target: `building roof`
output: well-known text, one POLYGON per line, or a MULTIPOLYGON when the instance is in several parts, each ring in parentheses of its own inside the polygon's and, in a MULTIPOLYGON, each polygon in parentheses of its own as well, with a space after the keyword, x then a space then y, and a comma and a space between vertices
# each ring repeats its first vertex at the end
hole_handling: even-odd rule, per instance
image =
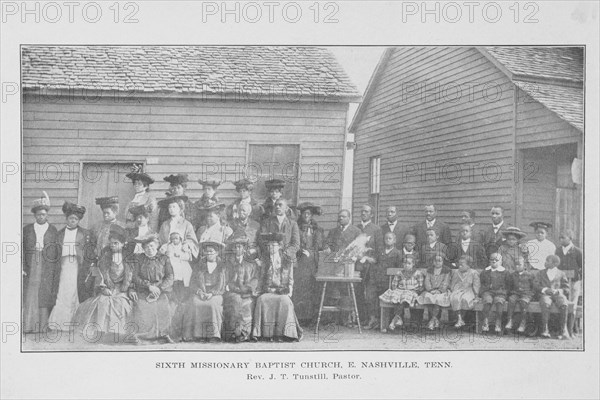
MULTIPOLYGON (((480 52, 510 78, 513 83, 562 119, 583 132, 584 88, 584 58, 583 47, 561 47, 502 46, 478 48, 480 52)), ((361 103, 354 116, 349 128, 349 132, 355 132, 365 111, 369 99, 389 57, 394 48, 389 48, 384 53, 370 81, 361 103)))
POLYGON ((88 90, 135 91, 151 94, 196 94, 219 95, 230 93, 247 94, 248 99, 254 100, 270 96, 286 98, 290 100, 311 100, 317 99, 352 101, 360 100, 360 94, 332 53, 325 48, 309 47, 256 46, 23 46, 22 51, 22 83, 24 89, 71 90, 84 89, 88 90))

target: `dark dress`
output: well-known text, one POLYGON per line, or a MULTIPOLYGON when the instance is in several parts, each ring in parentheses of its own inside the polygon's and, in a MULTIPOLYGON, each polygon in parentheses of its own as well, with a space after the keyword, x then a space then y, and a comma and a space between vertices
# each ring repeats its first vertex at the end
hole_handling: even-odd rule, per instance
MULTIPOLYGON (((216 193, 210 198, 204 193, 201 198, 192 205, 191 210, 191 222, 195 232, 202 226, 208 225, 206 219, 207 213, 206 208, 210 207, 218 203, 219 199, 216 193)), ((187 212, 186 217, 187 219, 187 212)))
POLYGON ((300 320, 311 320, 315 315, 318 295, 317 284, 315 277, 317 271, 319 259, 319 251, 323 250, 324 236, 323 231, 314 220, 309 224, 299 222, 300 242, 300 249, 297 253, 298 264, 294 271, 294 287, 292 299, 297 315, 300 320), (308 250, 309 256, 305 255, 301 250, 308 250))
POLYGON ((113 332, 121 334, 127 334, 128 324, 132 309, 132 302, 128 296, 129 290, 132 286, 133 266, 132 259, 127 257, 127 253, 122 253, 123 260, 120 264, 113 261, 113 254, 110 249, 106 247, 98 262, 99 273, 94 282, 94 289, 95 295, 84 302, 78 307, 73 320, 81 330, 93 325, 98 331, 106 333, 113 332), (101 293, 104 288, 109 290, 110 295, 101 293))
POLYGON ((244 341, 248 339, 251 333, 252 327, 252 319, 257 296, 259 295, 258 286, 260 279, 260 269, 254 260, 244 256, 241 260, 231 256, 226 266, 229 272, 227 290, 224 295, 223 305, 224 311, 224 338, 227 340, 233 340, 244 341))
POLYGON ((23 292, 24 296, 23 303, 23 332, 39 331, 42 327, 38 326, 40 322, 40 308, 50 308, 54 306, 55 300, 55 296, 53 296, 53 283, 54 279, 53 275, 56 268, 56 264, 60 262, 60 258, 59 253, 60 249, 57 243, 57 229, 50 223, 43 237, 43 249, 36 248, 36 234, 34 228, 34 224, 28 224, 23 229, 22 245, 23 257, 23 292))
POLYGON ((278 259, 272 260, 268 255, 264 260, 266 272, 261 285, 263 294, 258 298, 254 312, 254 318, 252 336, 256 338, 263 337, 263 338, 284 337, 294 340, 300 340, 302 337, 302 329, 295 314, 294 305, 291 299, 293 292, 294 278, 293 280, 294 268, 294 263, 284 255, 284 251, 281 249, 278 259))
POLYGON ((221 333, 223 321, 223 295, 226 285, 226 265, 218 258, 216 267, 211 274, 208 270, 206 258, 200 260, 199 267, 194 270, 190 282, 190 296, 186 304, 183 319, 183 338, 188 339, 196 339, 221 338, 221 333), (208 300, 201 297, 208 294, 213 295, 208 300))
POLYGON ((171 322, 171 313, 167 294, 172 290, 173 280, 173 270, 168 256, 158 253, 153 257, 149 257, 144 254, 138 254, 135 258, 135 268, 133 274, 133 281, 135 290, 138 295, 138 300, 135 304, 133 314, 133 318, 139 339, 155 339, 168 335, 170 330, 171 322), (149 297, 150 293, 149 288, 152 285, 156 286, 162 291, 156 301, 149 297))

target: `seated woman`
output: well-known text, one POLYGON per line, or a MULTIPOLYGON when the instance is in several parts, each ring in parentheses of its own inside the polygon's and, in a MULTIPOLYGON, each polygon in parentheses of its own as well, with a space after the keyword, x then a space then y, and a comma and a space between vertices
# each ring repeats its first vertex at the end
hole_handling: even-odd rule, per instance
POLYGON ((414 268, 414 258, 406 256, 403 268, 393 279, 390 288, 379 297, 384 302, 392 304, 397 304, 394 317, 391 322, 388 328, 393 331, 398 326, 402 326, 403 322, 402 317, 405 307, 410 307, 416 304, 419 294, 423 291, 424 275, 418 270, 414 268))
POLYGON ((199 340, 220 341, 223 318, 223 295, 226 285, 226 265, 218 256, 224 245, 219 242, 202 242, 202 252, 204 257, 200 259, 199 266, 194 270, 190 282, 190 296, 185 306, 183 317, 183 341, 199 340))
POLYGON ((230 227, 221 223, 221 214, 225 206, 221 202, 203 209, 201 210, 205 213, 207 225, 200 226, 196 232, 196 236, 199 242, 211 242, 225 243, 233 231, 230 227))
POLYGON ((150 340, 161 339, 168 343, 174 343, 169 334, 171 326, 171 313, 168 295, 172 290, 174 274, 169 257, 158 252, 159 240, 155 233, 136 240, 143 244, 144 253, 135 256, 135 266, 132 279, 135 289, 130 296, 136 301, 133 311, 133 321, 137 330, 136 339, 150 340))
POLYGON ((474 260, 469 256, 462 256, 459 260, 459 265, 457 270, 453 270, 450 285, 451 292, 450 297, 450 304, 453 310, 458 312, 458 320, 454 327, 459 328, 465 326, 464 317, 464 310, 473 310, 474 302, 480 289, 480 281, 479 274, 471 268, 474 260))
POLYGON ((433 330, 441 325, 438 316, 440 307, 450 307, 449 289, 451 273, 451 269, 443 265, 444 258, 440 255, 435 257, 433 267, 428 269, 426 274, 424 283, 425 289, 417 299, 419 304, 427 305, 430 318, 428 329, 433 330))
POLYGON ((224 296, 224 315, 225 321, 224 334, 225 340, 234 340, 237 342, 243 342, 249 340, 252 328, 252 318, 258 292, 258 285, 260 278, 260 269, 256 262, 255 256, 246 251, 249 243, 249 239, 242 232, 229 240, 235 253, 228 259, 227 266, 229 273, 229 282, 227 286, 227 290, 224 296))
MULTIPOLYGON (((132 310, 132 301, 130 297, 133 269, 133 258, 125 251, 127 238, 125 230, 117 225, 112 225, 109 237, 109 245, 103 252, 98 261, 99 274, 95 277, 94 286, 95 296, 88 299, 77 308, 73 321, 78 329, 83 329, 85 335, 89 337, 88 328, 92 327, 104 337, 106 342, 119 342, 119 335, 127 335, 129 318, 132 310)), ((94 333, 93 338, 98 334, 94 333)))
POLYGON ((285 340, 292 341, 297 341, 301 340, 303 333, 295 313, 291 298, 293 291, 293 275, 294 271, 293 260, 282 250, 281 245, 284 239, 283 234, 279 233, 262 233, 259 240, 266 245, 268 254, 264 255, 264 269, 265 273, 262 280, 261 290, 263 294, 258 298, 254 313, 254 323, 251 339, 256 341, 260 338, 281 341, 285 340))

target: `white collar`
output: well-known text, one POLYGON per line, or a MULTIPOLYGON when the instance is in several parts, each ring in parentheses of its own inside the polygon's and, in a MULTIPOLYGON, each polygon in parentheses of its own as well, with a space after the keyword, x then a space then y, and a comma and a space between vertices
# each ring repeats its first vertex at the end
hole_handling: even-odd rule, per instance
POLYGON ((431 220, 433 221, 426 220, 426 224, 428 227, 431 226, 435 225, 436 219, 431 220))
POLYGON ((385 254, 388 254, 393 250, 395 249, 393 247, 389 249, 386 248, 385 250, 384 248, 385 254))
POLYGON ((344 226, 340 225, 340 227, 342 232, 346 230, 350 224, 344 226))
POLYGON ((498 229, 503 225, 504 221, 501 221, 500 223, 496 225, 492 223, 492 225, 494 229, 498 229))
POLYGON ((395 226, 397 222, 397 220, 393 221, 395 222, 389 222, 388 220, 387 224, 390 226, 395 226))
POLYGON ((470 244, 471 240, 471 238, 465 240, 461 239, 461 244, 468 244, 466 245, 470 244))
MULTIPOLYGON (((505 267, 503 267, 502 265, 495 270, 496 271, 502 272, 505 271, 505 267)), ((485 269, 488 270, 493 270, 491 266, 489 266, 485 269)))
POLYGON ((276 215, 277 219, 280 225, 283 222, 286 217, 285 215, 276 215))
POLYGON ((361 224, 363 228, 370 224, 372 221, 370 220, 365 223, 364 221, 361 221, 361 224))
POLYGON ((574 247, 574 245, 572 241, 568 246, 562 246, 562 248, 565 254, 574 247))
POLYGON ((433 249, 438 242, 438 241, 435 242, 431 244, 428 244, 430 248, 431 248, 433 249))
POLYGON ((405 255, 408 254, 413 254, 414 252, 414 248, 413 250, 409 252, 403 247, 403 252, 405 255))

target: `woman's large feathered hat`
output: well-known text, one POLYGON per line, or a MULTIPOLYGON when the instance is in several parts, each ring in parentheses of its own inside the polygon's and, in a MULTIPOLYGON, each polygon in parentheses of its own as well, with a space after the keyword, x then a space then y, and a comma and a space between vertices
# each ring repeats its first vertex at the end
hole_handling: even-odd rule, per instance
POLYGON ((82 219, 85 214, 86 210, 84 206, 73 203, 66 201, 65 201, 62 207, 62 210, 65 216, 68 217, 71 215, 75 215, 80 219, 82 219))
POLYGON ((134 181, 138 180, 144 182, 148 185, 152 184, 155 182, 153 178, 151 178, 148 174, 143 171, 143 165, 141 164, 133 164, 131 168, 132 172, 126 174, 126 177, 134 181))
POLYGON ((48 194, 44 191, 43 190, 43 195, 41 198, 33 200, 31 211, 34 215, 37 211, 42 210, 49 211, 50 207, 50 200, 48 194))

